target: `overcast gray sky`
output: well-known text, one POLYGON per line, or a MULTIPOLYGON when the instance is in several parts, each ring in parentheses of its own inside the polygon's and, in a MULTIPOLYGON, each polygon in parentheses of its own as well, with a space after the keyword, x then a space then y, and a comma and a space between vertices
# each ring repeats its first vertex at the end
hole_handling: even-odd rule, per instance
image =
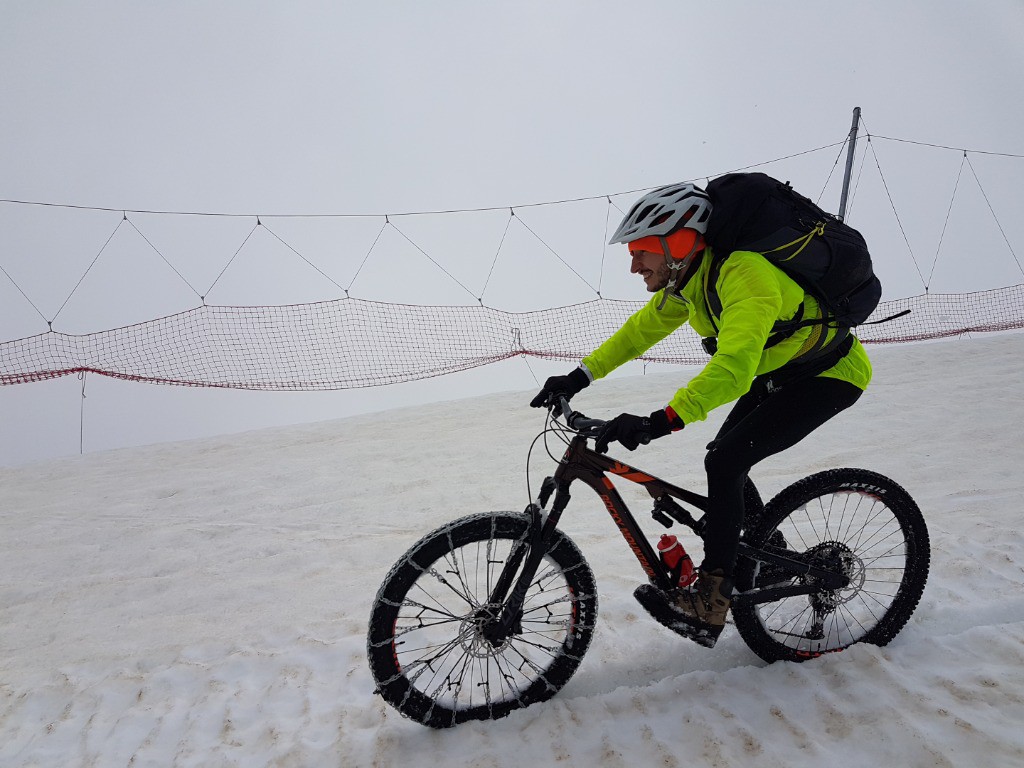
MULTIPOLYGON (((843 140, 856 105, 871 133, 962 148, 1023 154, 1024 3, 1016 0, 901 2, 438 2, 347 2, 5 3, 0 38, 0 198, 128 209, 274 214, 376 214, 510 205, 604 195, 717 173, 843 140)), ((121 216, 0 204, 0 263, 36 308, 0 273, 0 341, 40 333, 60 309, 55 329, 85 334, 197 305, 196 293, 158 260, 143 263, 126 244, 106 254, 65 308, 59 309, 121 216)), ((86 451, 340 416, 409 403, 521 388, 565 365, 515 360, 457 376, 373 390, 296 394, 205 391, 88 378, 84 414, 86 451)), ((873 144, 919 265, 915 268, 869 154, 850 218, 868 233, 890 299, 918 293, 936 254, 962 157, 954 152, 880 141, 873 144)), ((0 388, 1 465, 78 452, 81 381, 65 380, 0 388)), ((931 289, 946 292, 1005 286, 1022 280, 972 178, 964 173, 931 289)), ((183 220, 132 215, 200 292, 209 286, 253 223, 249 219, 183 220)), ((210 294, 210 303, 284 303, 337 297, 337 289, 300 262, 285 264, 258 249, 210 294)), ((379 220, 268 219, 269 225, 345 287, 381 224, 379 220)), ((405 219, 409 232, 477 287, 505 224, 500 213, 458 220, 405 219)), ((590 276, 602 257, 606 202, 533 211, 536 224, 590 276)), ((553 263, 547 293, 537 293, 534 262, 520 273, 509 262, 489 304, 522 309, 528 293, 541 307, 589 299, 588 289, 553 263)), ((978 154, 970 157, 1017 253, 1024 238, 1016 189, 1023 160, 978 154)), ((442 276, 428 287, 418 274, 396 286, 387 264, 375 264, 353 286, 354 296, 429 304, 470 300, 442 276)), ((816 197, 838 158, 837 147, 770 168, 816 197)), ((620 273, 604 278, 616 298, 643 298, 642 288, 620 273)), ((821 202, 836 209, 840 167, 821 202)))

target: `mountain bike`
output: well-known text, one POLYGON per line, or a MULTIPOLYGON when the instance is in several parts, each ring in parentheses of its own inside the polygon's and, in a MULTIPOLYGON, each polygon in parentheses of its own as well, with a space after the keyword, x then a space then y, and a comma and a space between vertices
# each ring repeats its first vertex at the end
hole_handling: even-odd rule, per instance
MULTIPOLYGON (((495 719, 554 696, 578 669, 593 637, 599 604, 593 571, 578 546, 557 526, 570 501, 570 486, 578 480, 595 491, 652 585, 668 591, 678 588, 678 572, 661 560, 611 480, 636 482, 652 496, 652 518, 666 528, 678 522, 700 537, 708 498, 593 450, 589 444, 606 422, 574 412, 563 398, 538 436, 558 466, 523 512, 488 512, 461 517, 424 536, 395 563, 377 592, 370 615, 367 652, 378 694, 401 713, 428 726, 442 728, 473 720, 495 719), (559 460, 549 445, 552 435, 566 445, 559 460)), ((819 472, 794 483, 765 504, 749 479, 745 489, 745 515, 731 607, 732 622, 742 639, 762 660, 801 662, 860 643, 887 645, 907 623, 923 594, 930 562, 929 536, 922 513, 910 495, 893 480, 866 469, 842 468, 819 472)))

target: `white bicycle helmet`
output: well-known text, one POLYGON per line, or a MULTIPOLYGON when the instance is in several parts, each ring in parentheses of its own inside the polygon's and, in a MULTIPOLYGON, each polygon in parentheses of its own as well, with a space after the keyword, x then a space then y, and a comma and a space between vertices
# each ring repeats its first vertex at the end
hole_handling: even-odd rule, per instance
POLYGON ((704 234, 712 211, 712 205, 709 197, 703 190, 689 183, 677 183, 658 188, 644 195, 631 208, 611 238, 609 244, 631 242, 647 236, 664 236, 683 226, 704 234))

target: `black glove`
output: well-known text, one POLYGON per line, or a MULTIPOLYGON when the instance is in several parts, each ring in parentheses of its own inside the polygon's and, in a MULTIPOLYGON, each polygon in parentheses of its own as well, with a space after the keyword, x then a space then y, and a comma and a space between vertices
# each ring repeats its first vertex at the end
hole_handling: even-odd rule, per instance
POLYGON ((576 368, 567 375, 549 377, 541 390, 530 402, 530 407, 547 407, 556 403, 559 396, 564 397, 568 400, 590 384, 590 377, 580 368, 576 368))
POLYGON ((683 429, 684 424, 675 413, 663 409, 654 412, 647 417, 624 413, 607 422, 598 435, 594 449, 599 453, 606 453, 610 442, 618 441, 628 450, 635 450, 641 443, 645 444, 679 429, 683 429))

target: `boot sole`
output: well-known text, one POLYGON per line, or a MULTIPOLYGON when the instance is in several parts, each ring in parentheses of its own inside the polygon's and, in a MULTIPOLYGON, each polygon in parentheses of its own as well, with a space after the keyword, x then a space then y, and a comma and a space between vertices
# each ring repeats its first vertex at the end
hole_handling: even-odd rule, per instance
POLYGON ((706 648, 713 648, 723 628, 714 629, 703 625, 696 625, 681 617, 665 604, 664 599, 655 587, 646 584, 638 587, 634 592, 634 597, 647 612, 659 623, 674 632, 706 648))

